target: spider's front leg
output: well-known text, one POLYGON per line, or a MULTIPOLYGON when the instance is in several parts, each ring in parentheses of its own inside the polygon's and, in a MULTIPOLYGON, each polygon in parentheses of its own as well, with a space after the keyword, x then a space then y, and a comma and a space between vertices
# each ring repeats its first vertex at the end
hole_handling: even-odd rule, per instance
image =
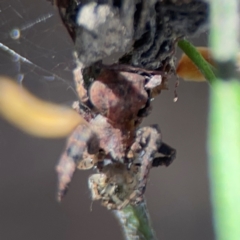
POLYGON ((92 131, 89 125, 82 124, 77 127, 68 139, 66 148, 60 159, 60 160, 56 168, 58 175, 58 192, 57 197, 60 202, 63 197, 67 191, 69 183, 70 183, 74 173, 80 162, 86 155, 96 154, 99 150, 99 142, 96 133, 92 131))
POLYGON ((161 134, 157 126, 152 126, 150 127, 145 127, 141 128, 137 131, 135 143, 132 146, 132 150, 138 154, 137 160, 140 164, 138 175, 138 181, 139 179, 138 185, 136 189, 137 190, 137 194, 135 198, 136 202, 137 203, 142 201, 144 192, 145 192, 150 170, 153 167, 163 165, 168 166, 172 162, 176 155, 176 151, 172 148, 166 144, 161 141, 161 134), (163 154, 164 156, 154 158, 157 153, 163 154))

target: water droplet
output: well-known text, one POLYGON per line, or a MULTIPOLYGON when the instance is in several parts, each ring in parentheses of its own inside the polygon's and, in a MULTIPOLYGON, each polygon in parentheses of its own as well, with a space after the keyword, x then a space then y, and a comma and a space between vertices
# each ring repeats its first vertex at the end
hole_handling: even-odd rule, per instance
POLYGON ((18 55, 12 55, 12 61, 15 62, 19 62, 20 60, 20 56, 18 55))
POLYGON ((10 32, 11 39, 12 38, 15 40, 20 38, 20 30, 16 28, 15 29, 11 29, 13 30, 10 32))
POLYGON ((19 83, 23 83, 22 82, 24 78, 24 74, 18 74, 16 78, 17 78, 17 82, 19 83))

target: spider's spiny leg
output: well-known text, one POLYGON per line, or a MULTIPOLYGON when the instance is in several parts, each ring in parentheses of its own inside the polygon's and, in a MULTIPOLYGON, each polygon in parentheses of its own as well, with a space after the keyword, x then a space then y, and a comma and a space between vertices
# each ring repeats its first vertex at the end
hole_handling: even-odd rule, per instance
POLYGON ((81 124, 83 125, 79 125, 69 137, 66 146, 65 150, 62 155, 56 168, 58 175, 58 189, 57 198, 59 202, 66 193, 74 173, 79 163, 82 159, 85 151, 86 153, 93 154, 97 152, 99 148, 99 144, 98 139, 95 133, 91 129, 88 125, 81 124))

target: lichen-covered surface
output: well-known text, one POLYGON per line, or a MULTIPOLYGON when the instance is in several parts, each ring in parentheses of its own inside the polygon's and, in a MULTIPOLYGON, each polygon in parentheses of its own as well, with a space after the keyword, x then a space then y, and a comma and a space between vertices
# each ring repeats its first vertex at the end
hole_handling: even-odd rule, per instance
POLYGON ((195 34, 199 29, 206 22, 208 13, 207 4, 201 1, 188 1, 188 3, 177 1, 158 1, 149 1, 141 1, 137 5, 137 11, 135 14, 135 24, 134 43, 131 51, 124 56, 120 61, 126 63, 136 66, 149 69, 159 69, 168 63, 174 53, 176 41, 184 36, 195 34))
POLYGON ((120 59, 120 62, 134 66, 149 69, 158 69, 168 62, 173 53, 177 39, 194 34, 205 25, 208 19, 208 5, 205 1, 195 0, 119 0, 118 1, 108 0, 98 1, 56 0, 56 5, 61 6, 60 11, 64 22, 70 32, 78 53, 79 59, 86 67, 115 53, 121 52, 125 55, 120 59))
POLYGON ((162 142, 161 134, 157 126, 138 128, 143 118, 150 114, 152 98, 166 88, 169 75, 174 72, 174 61, 175 46, 178 40, 186 36, 194 34, 204 26, 208 19, 208 5, 204 1, 190 0, 174 1, 166 0, 160 1, 156 0, 82 1, 58 1, 54 2, 58 6, 61 17, 75 44, 75 55, 76 68, 74 72, 74 80, 80 102, 74 104, 74 109, 86 119, 89 125, 84 127, 78 127, 69 138, 66 149, 57 168, 59 179, 59 199, 62 198, 70 182, 76 168, 85 169, 96 168, 97 173, 90 177, 89 184, 93 200, 100 199, 104 205, 111 209, 120 209, 129 204, 139 204, 143 198, 151 167, 170 164, 175 157, 176 153, 174 149, 162 142), (122 55, 118 61, 109 65, 105 65, 105 59, 120 52, 122 55), (162 156, 156 156, 159 152, 162 156), (116 178, 116 174, 122 176, 116 178), (139 166, 133 170, 134 166, 139 166))

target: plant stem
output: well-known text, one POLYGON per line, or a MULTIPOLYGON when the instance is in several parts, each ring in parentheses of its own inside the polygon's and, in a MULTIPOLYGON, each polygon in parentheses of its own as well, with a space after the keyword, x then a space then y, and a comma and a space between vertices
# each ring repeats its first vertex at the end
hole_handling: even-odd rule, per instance
POLYGON ((216 234, 218 240, 224 240, 228 239, 235 240, 240 240, 240 230, 239 226, 240 220, 240 209, 239 205, 240 197, 240 84, 235 79, 230 82, 220 82, 215 85, 211 95, 211 103, 209 124, 209 172, 210 176, 212 201, 214 216, 214 222, 216 234))
POLYGON ((145 200, 143 202, 135 206, 129 205, 127 207, 120 211, 115 211, 115 214, 122 228, 125 235, 125 239, 128 240, 155 240, 157 239, 155 235, 155 233, 151 225, 151 223, 145 200))
POLYGON ((215 229, 218 240, 224 240, 228 239, 235 240, 240 240, 240 208, 239 204, 240 198, 240 84, 235 75, 235 61, 238 50, 238 30, 239 26, 238 21, 238 0, 211 0, 211 32, 210 37, 211 49, 213 54, 214 60, 220 68, 218 68, 218 78, 211 90, 210 105, 209 130, 209 172, 211 184, 211 190, 215 229))
POLYGON ((198 68, 201 72, 205 78, 211 85, 215 83, 216 79, 215 75, 213 71, 213 67, 206 61, 198 51, 191 43, 186 40, 179 40, 178 43, 179 48, 181 48, 183 52, 187 55, 198 68))

